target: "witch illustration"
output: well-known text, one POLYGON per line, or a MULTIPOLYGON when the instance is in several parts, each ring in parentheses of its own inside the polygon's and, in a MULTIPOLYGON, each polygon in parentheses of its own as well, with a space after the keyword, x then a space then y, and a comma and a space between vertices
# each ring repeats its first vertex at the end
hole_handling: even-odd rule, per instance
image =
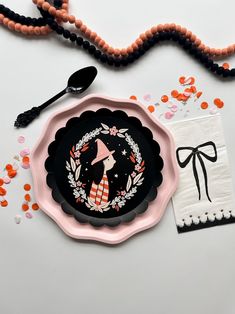
POLYGON ((97 205, 102 205, 108 203, 109 193, 109 184, 107 175, 107 171, 111 170, 116 162, 116 161, 113 156, 114 151, 116 150, 109 151, 109 150, 105 144, 99 139, 96 140, 97 146, 97 152, 96 157, 91 163, 94 169, 94 177, 91 188, 89 196, 90 200, 97 205))

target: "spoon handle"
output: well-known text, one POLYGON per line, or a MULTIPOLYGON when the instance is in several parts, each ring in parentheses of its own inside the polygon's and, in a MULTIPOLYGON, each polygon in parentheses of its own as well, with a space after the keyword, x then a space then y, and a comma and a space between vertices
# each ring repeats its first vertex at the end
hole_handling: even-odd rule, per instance
POLYGON ((67 90, 67 88, 66 88, 60 92, 56 95, 51 98, 42 104, 43 105, 38 106, 38 108, 40 111, 41 112, 43 110, 55 101, 61 97, 66 94, 67 90))
POLYGON ((29 125, 35 118, 39 116, 42 110, 43 110, 55 101, 67 93, 67 88, 66 88, 60 92, 56 95, 51 98, 41 105, 37 107, 34 107, 18 115, 16 120, 14 124, 15 127, 18 128, 25 127, 29 125))

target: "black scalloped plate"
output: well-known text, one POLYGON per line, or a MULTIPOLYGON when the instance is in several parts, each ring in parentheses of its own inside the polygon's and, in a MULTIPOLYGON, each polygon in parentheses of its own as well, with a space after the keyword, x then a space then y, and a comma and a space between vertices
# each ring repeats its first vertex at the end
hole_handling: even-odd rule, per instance
POLYGON ((160 146, 153 138, 152 132, 141 124, 140 120, 134 117, 130 117, 122 110, 111 111, 103 108, 96 111, 84 111, 80 117, 75 117, 69 120, 64 128, 59 129, 55 135, 55 139, 48 147, 49 156, 44 164, 47 171, 47 184, 52 190, 52 195, 55 201, 59 203, 64 212, 75 217, 81 223, 89 223, 97 228, 104 225, 114 227, 123 222, 129 222, 135 218, 137 214, 145 213, 149 202, 157 198, 157 189, 162 182, 162 175, 163 161, 160 155, 160 146), (105 145, 105 150, 98 149, 97 139, 105 145), (112 166, 107 166, 107 159, 111 155, 112 166), (106 168, 105 190, 102 178, 106 168), (91 189, 95 192, 96 197, 92 194, 91 189), (92 164, 95 159, 97 163, 92 164))

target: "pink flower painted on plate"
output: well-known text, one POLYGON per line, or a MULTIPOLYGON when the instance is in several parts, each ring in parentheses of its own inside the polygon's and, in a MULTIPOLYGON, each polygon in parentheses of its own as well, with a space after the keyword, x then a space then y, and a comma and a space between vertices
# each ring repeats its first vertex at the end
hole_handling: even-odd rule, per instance
POLYGON ((78 160, 75 160, 76 165, 79 166, 80 164, 80 159, 76 159, 78 160))
POLYGON ((82 182, 80 181, 78 181, 77 184, 78 187, 81 187, 82 186, 82 182))
POLYGON ((137 164, 135 167, 136 172, 137 171, 140 171, 141 170, 141 166, 137 164))
POLYGON ((79 158, 81 154, 80 151, 76 151, 75 153, 74 151, 74 156, 77 158, 79 158))
POLYGON ((131 174, 131 176, 133 179, 136 175, 136 172, 133 171, 131 174))
POLYGON ((121 191, 121 196, 125 196, 126 195, 126 191, 121 191))
POLYGON ((114 126, 111 128, 110 128, 109 132, 110 130, 110 135, 115 136, 116 136, 118 132, 118 128, 117 130, 116 126, 114 126))

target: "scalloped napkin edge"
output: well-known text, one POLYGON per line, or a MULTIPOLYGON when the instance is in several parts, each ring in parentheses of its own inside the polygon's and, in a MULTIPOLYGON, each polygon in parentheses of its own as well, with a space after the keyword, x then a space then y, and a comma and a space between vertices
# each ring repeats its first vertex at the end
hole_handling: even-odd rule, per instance
POLYGON ((172 199, 177 229, 179 233, 220 225, 235 223, 235 207, 233 187, 226 146, 224 136, 221 118, 219 114, 216 115, 196 118, 169 123, 168 126, 174 138, 176 147, 176 156, 179 169, 180 178, 178 188, 172 199))

